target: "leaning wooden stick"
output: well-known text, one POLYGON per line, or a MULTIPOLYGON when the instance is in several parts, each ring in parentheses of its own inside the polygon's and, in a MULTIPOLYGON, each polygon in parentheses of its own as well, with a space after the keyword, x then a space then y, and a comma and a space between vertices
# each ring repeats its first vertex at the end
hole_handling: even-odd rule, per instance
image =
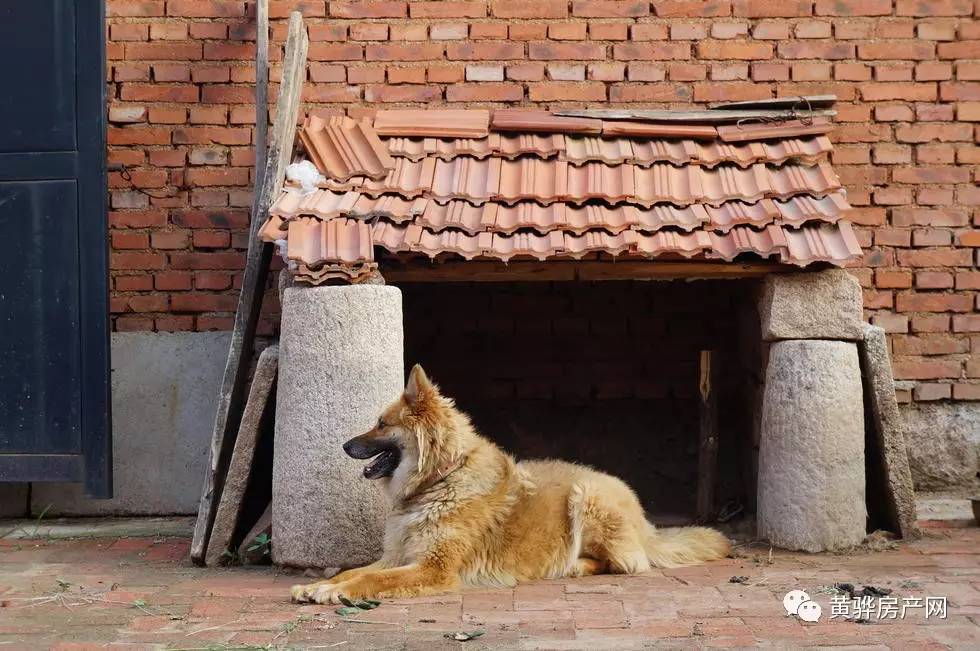
POLYGON ((248 367, 253 351, 254 336, 273 247, 259 240, 256 233, 268 215, 269 209, 284 181, 286 168, 290 162, 306 69, 308 38, 300 12, 293 12, 290 16, 282 76, 277 103, 276 117, 268 149, 267 163, 261 186, 253 205, 248 252, 226 366, 219 394, 206 475, 191 547, 191 558, 195 563, 204 564, 206 550, 234 441, 242 415, 248 367))

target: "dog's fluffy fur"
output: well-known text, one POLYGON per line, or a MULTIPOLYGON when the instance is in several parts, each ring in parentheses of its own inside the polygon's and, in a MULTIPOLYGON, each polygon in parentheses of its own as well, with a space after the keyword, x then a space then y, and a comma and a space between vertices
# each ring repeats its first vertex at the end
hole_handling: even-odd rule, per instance
MULTIPOLYGON (((387 519, 382 559, 368 566, 344 571, 328 580, 291 588, 293 600, 337 604, 341 595, 350 599, 411 597, 451 591, 463 586, 512 586, 521 581, 609 573, 638 573, 654 567, 675 567, 725 557, 730 548, 729 541, 718 531, 700 527, 657 529, 647 521, 637 496, 622 480, 581 465, 552 460, 518 462, 476 432, 467 417, 431 383, 419 366, 414 366, 402 397, 385 410, 374 429, 344 444, 347 451, 360 459, 387 451, 391 468, 381 480, 394 508, 387 519)), ((365 476, 384 463, 377 461, 365 469, 365 476)))

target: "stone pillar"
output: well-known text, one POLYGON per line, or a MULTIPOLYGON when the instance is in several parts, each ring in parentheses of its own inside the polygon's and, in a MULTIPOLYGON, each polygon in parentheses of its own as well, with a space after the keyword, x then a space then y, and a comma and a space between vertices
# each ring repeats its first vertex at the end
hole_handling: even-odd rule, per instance
POLYGON ((757 509, 759 535, 784 548, 816 552, 859 544, 865 536, 866 525, 863 386, 856 342, 863 338, 862 295, 858 281, 842 270, 767 276, 760 304, 762 335, 770 344, 761 420, 757 509))
POLYGON ((366 564, 381 557, 383 522, 388 507, 379 485, 362 478, 362 462, 348 458, 340 446, 348 439, 369 430, 384 408, 399 396, 404 386, 403 337, 401 291, 395 287, 375 285, 349 285, 316 287, 290 286, 283 293, 273 475, 272 519, 273 561, 280 564, 309 567, 343 567, 366 564))
POLYGON ((770 349, 763 406, 759 459, 758 520, 759 534, 778 547, 815 552, 836 549, 860 543, 864 537, 866 524, 863 396, 857 346, 850 342, 815 340, 790 340, 773 343, 770 349))

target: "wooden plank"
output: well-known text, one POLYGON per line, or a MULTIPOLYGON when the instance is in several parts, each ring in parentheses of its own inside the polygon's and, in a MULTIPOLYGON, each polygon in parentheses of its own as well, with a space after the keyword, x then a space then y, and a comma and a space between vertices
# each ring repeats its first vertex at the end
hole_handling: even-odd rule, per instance
POLYGON ((837 100, 837 96, 833 94, 789 97, 760 100, 752 100, 718 103, 709 105, 710 110, 731 110, 770 109, 824 109, 833 106, 837 100))
POLYGON ((457 260, 438 262, 415 260, 404 263, 389 260, 381 262, 381 272, 388 282, 444 282, 543 281, 602 280, 724 278, 750 278, 796 270, 793 266, 764 262, 751 263, 735 262, 671 262, 651 260, 607 261, 578 261, 562 260, 501 262, 477 260, 473 261, 457 260))
POLYGON ((253 203, 249 245, 229 352, 219 395, 206 475, 191 547, 191 559, 198 564, 204 563, 205 553, 231 452, 242 415, 247 371, 253 351, 254 336, 273 247, 258 240, 257 232, 268 215, 269 208, 282 185, 292 153, 303 85, 306 74, 306 61, 309 42, 300 12, 291 12, 275 121, 268 149, 267 163, 262 186, 253 203))
POLYGON ((629 120, 674 123, 696 123, 711 124, 732 123, 748 119, 783 119, 825 117, 832 117, 838 113, 834 110, 798 111, 757 109, 753 110, 690 110, 686 111, 627 109, 564 109, 554 111, 555 115, 613 120, 629 120))
POLYGON ((713 351, 700 351, 699 402, 699 418, 700 422, 699 435, 698 476, 696 503, 698 523, 712 522, 716 517, 715 502, 715 490, 717 479, 718 426, 717 383, 719 377, 717 356, 713 351))
POLYGON ((257 35, 255 100, 256 116, 255 139, 255 161, 256 174, 255 185, 256 191, 262 188, 267 159, 268 121, 268 97, 269 67, 268 63, 269 35, 268 0, 258 0, 256 6, 256 13, 257 35))

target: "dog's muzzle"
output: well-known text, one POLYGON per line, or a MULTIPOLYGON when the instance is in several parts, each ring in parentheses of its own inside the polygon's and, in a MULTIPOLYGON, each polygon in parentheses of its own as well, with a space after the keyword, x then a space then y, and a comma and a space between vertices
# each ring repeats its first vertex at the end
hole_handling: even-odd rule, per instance
POLYGON ((393 442, 389 440, 379 440, 366 434, 348 440, 343 446, 345 453, 355 459, 367 459, 374 458, 374 460, 363 469, 363 476, 368 479, 374 479, 391 476, 399 464, 401 457, 400 448, 393 442))

